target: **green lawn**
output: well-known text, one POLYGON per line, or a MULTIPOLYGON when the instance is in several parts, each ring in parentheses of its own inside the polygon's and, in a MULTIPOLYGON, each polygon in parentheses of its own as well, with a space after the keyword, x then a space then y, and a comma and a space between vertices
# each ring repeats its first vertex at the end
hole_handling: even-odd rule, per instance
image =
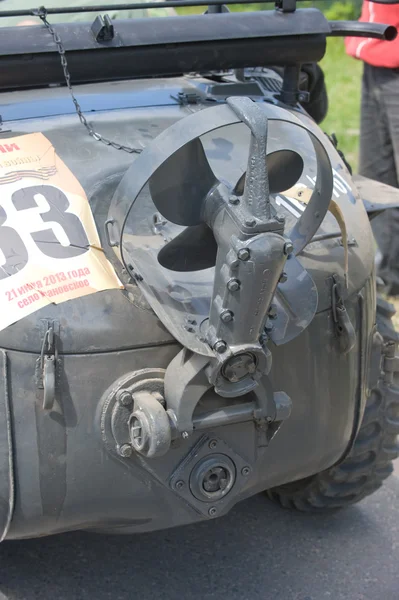
POLYGON ((324 131, 328 133, 335 133, 339 143, 339 147, 344 153, 353 170, 357 172, 358 160, 359 122, 360 114, 360 94, 362 63, 346 55, 343 39, 337 38, 328 39, 328 44, 326 54, 321 63, 323 69, 325 73, 329 100, 329 111, 326 119, 321 125, 324 131))

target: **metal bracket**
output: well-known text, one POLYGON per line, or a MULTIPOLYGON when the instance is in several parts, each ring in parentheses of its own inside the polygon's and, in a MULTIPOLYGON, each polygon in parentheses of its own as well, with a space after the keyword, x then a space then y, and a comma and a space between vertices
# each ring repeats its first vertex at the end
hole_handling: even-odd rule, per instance
POLYGON ((179 496, 198 512, 207 517, 215 517, 225 513, 239 492, 248 481, 252 470, 251 466, 222 440, 211 434, 202 436, 199 441, 193 448, 173 473, 169 481, 169 485, 175 492, 179 496), (206 492, 203 486, 203 481, 207 473, 220 467, 225 470, 229 479, 224 490, 225 493, 206 492))
POLYGON ((91 27, 91 30, 95 38, 98 43, 111 41, 114 37, 114 27, 110 18, 108 15, 103 16, 98 15, 95 19, 91 27))
MULTIPOLYGON (((227 405, 220 409, 194 416, 195 410, 200 400, 208 390, 213 387, 208 376, 210 362, 208 358, 187 351, 183 349, 171 362, 165 373, 164 395, 167 411, 172 429, 171 438, 182 437, 186 439, 195 431, 228 425, 233 423, 254 422, 258 430, 258 448, 266 447, 280 426, 282 421, 289 417, 291 410, 291 399, 283 392, 274 392, 270 380, 265 377, 257 385, 253 392, 253 400, 244 402, 240 404, 227 405)), ((234 364, 231 368, 239 368, 234 364)))
POLYGON ((178 102, 180 106, 196 105, 202 103, 202 97, 198 94, 195 92, 179 92, 177 96, 171 96, 172 99, 178 102))
POLYGON ((119 245, 119 241, 117 240, 115 241, 111 239, 111 234, 110 229, 111 231, 112 227, 116 222, 113 218, 106 220, 104 224, 104 231, 107 242, 110 247, 118 247, 119 245))
POLYGON ((275 9, 280 12, 287 13, 291 13, 296 11, 296 0, 276 0, 275 5, 275 9))

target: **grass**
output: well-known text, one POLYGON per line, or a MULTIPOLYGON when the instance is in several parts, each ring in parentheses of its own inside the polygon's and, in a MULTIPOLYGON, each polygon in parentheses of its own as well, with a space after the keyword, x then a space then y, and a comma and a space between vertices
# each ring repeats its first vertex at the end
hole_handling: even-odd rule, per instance
POLYGON ((346 55, 343 38, 332 38, 328 40, 326 55, 320 64, 324 71, 329 99, 329 109, 327 117, 321 125, 324 131, 336 134, 340 148, 344 153, 354 172, 357 172, 358 164, 359 130, 360 118, 360 99, 362 62, 346 55))

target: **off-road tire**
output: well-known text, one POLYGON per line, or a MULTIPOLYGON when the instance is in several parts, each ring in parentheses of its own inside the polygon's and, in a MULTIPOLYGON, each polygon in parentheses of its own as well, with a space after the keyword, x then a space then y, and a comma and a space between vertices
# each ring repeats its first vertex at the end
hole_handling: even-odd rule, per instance
MULTIPOLYGON (((339 464, 325 471, 311 477, 277 487, 267 491, 269 498, 287 508, 292 508, 302 511, 314 512, 341 508, 358 502, 378 489, 393 470, 393 460, 399 456, 399 373, 387 373, 383 361, 379 381, 376 387, 372 389, 368 400, 360 429, 350 454, 339 464)), ((392 318, 395 312, 391 304, 379 297, 377 307, 377 328, 383 338, 385 352, 396 350, 398 343, 398 336, 392 324, 392 318)))

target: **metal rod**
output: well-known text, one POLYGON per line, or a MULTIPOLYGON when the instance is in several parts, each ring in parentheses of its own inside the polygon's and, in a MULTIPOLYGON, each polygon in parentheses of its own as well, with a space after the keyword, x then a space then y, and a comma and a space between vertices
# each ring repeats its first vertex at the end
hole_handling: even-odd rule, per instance
MULTIPOLYGON (((155 2, 125 3, 112 5, 108 4, 101 4, 94 6, 81 6, 50 8, 45 7, 5 11, 0 11, 0 17, 28 16, 37 15, 39 10, 44 9, 48 15, 55 14, 65 14, 93 12, 99 12, 143 9, 150 8, 175 7, 216 6, 222 6, 225 4, 246 4, 250 5, 255 3, 253 1, 245 0, 166 0, 168 1, 155 2)), ((273 3, 275 0, 260 0, 260 3, 273 3)))
POLYGON ((250 402, 227 407, 204 413, 203 414, 193 418, 193 424, 194 430, 202 430, 225 425, 245 422, 253 420, 255 406, 253 402, 250 402))
POLYGON ((342 237, 342 233, 339 231, 334 231, 336 232, 325 233, 316 235, 312 238, 310 243, 326 240, 331 239, 342 237))

